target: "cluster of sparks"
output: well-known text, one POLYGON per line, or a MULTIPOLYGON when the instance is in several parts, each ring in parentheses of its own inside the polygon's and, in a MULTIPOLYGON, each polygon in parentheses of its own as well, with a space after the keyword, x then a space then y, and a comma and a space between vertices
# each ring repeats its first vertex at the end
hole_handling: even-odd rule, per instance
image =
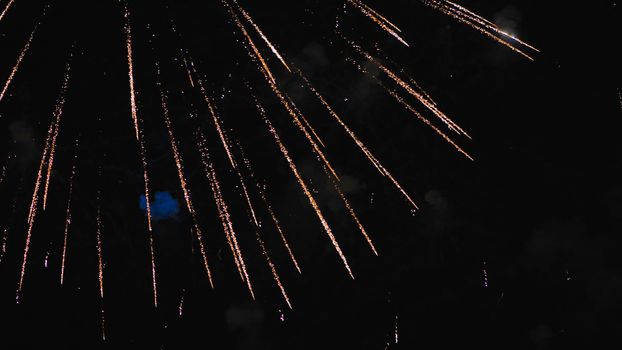
MULTIPOLYGON (((277 75, 271 69, 260 44, 253 39, 256 34, 291 76, 297 79, 319 102, 330 118, 334 120, 367 160, 400 194, 414 212, 418 208, 413 198, 342 117, 302 71, 285 58, 247 11, 235 0, 220 0, 235 28, 248 55, 268 87, 305 140, 348 213, 374 254, 379 253, 361 218, 341 187, 340 178, 324 150, 326 146, 319 134, 290 96, 280 88, 277 75)), ((261 206, 268 215, 296 271, 303 273, 275 211, 269 201, 266 189, 255 175, 250 159, 226 127, 206 86, 206 77, 199 73, 187 49, 181 49, 181 57, 190 88, 195 89, 207 107, 212 124, 228 160, 230 173, 239 183, 238 189, 245 203, 248 219, 253 228, 257 245, 288 308, 293 307, 275 263, 265 242, 262 224, 258 214, 259 207, 251 198, 260 197, 261 206)), ((413 78, 405 76, 391 69, 357 43, 340 32, 337 25, 336 33, 352 51, 352 56, 345 57, 346 61, 371 78, 391 96, 408 112, 425 124, 460 153, 469 159, 474 159, 449 136, 449 132, 470 139, 469 134, 445 114, 413 78), (409 99, 413 99, 443 125, 447 132, 417 109, 409 99), (392 87, 370 72, 364 63, 370 63, 392 83, 392 87)), ((16 297, 18 304, 23 287, 34 224, 40 208, 46 209, 64 106, 70 79, 72 58, 70 57, 48 130, 36 177, 28 215, 26 237, 16 297)), ((146 227, 149 237, 154 306, 158 307, 156 251, 150 203, 149 160, 137 101, 131 15, 127 3, 123 2, 123 13, 131 118, 141 158, 146 204, 146 227)), ((238 233, 209 148, 205 131, 199 125, 194 133, 196 149, 201 158, 206 179, 211 189, 219 218, 238 273, 253 299, 255 295, 251 277, 238 237, 238 233)), ((354 274, 346 256, 312 188, 263 105, 250 84, 245 84, 266 130, 318 220, 349 275, 354 279, 354 274)), ((163 122, 168 138, 186 208, 193 222, 192 231, 198 243, 203 263, 211 286, 215 285, 208 259, 206 235, 200 224, 184 166, 184 161, 168 104, 168 93, 162 81, 161 68, 152 44, 163 122)), ((532 59, 531 52, 538 52, 534 47, 503 31, 493 23, 455 3, 443 0, 420 0, 425 4, 467 25, 527 58, 532 59)), ((371 7, 359 0, 346 0, 344 6, 349 5, 357 10, 405 46, 409 46, 400 28, 371 7)), ((103 225, 101 213, 101 191, 97 193, 96 233, 99 291, 101 314, 102 336, 105 340, 104 303, 103 225)), ((60 283, 64 284, 68 241, 72 217, 72 197, 78 152, 78 141, 68 190, 60 270, 60 283)), ((5 97, 35 37, 38 23, 23 47, 0 92, 0 102, 5 97)), ((15 0, 10 0, 0 15, 1 22, 15 0)), ((178 314, 182 315, 185 289, 178 306, 178 314)), ((1 259, 5 252, 7 229, 3 235, 1 259)), ((394 341, 398 343, 398 319, 396 315, 394 341)), ((0 175, 0 184, 4 181, 7 168, 5 164, 0 175)), ((487 287, 486 267, 484 263, 484 282, 487 287)), ((190 112, 190 118, 197 118, 196 113, 190 112)))

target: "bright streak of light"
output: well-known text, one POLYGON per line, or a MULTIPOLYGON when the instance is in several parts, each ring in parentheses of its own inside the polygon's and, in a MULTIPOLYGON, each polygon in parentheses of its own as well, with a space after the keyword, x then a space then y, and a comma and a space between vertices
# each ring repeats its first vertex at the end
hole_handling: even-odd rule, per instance
MULTIPOLYGON (((335 178, 339 179, 339 177, 322 151, 304 126, 295 110, 295 106, 292 106, 291 104, 277 86, 269 71, 262 65, 258 65, 258 68, 271 88, 291 117, 293 122, 305 136, 310 144, 314 152, 328 168, 335 178)), ((258 61, 263 62, 263 58, 261 57, 261 53, 257 50, 255 45, 244 26, 226 1, 223 1, 236 25, 245 38, 248 44, 247 50, 249 46, 254 50, 248 50, 249 55, 253 61, 258 61)))
POLYGON ((378 25, 384 30, 395 38, 407 47, 411 46, 391 27, 397 28, 388 21, 384 20, 384 17, 378 17, 377 12, 373 10, 369 7, 358 0, 347 0, 350 4, 359 9, 363 14, 369 18, 378 25))
POLYGON ((69 230, 71 223, 71 206, 73 193, 73 189, 76 172, 77 161, 78 157, 78 140, 76 140, 76 150, 74 156, 74 162, 69 182, 68 200, 67 204, 64 233, 63 246, 61 261, 60 284, 63 285, 64 281, 64 277, 66 260, 67 246, 68 240, 69 230))
POLYGON ((21 64, 30 47, 34 37, 40 23, 37 23, 30 36, 17 59, 16 63, 13 68, 0 94, 0 101, 2 101, 21 64))
POLYGON ((362 66, 351 59, 347 58, 346 60, 351 63, 355 65, 361 72, 368 74, 369 77, 373 79, 376 83, 382 87, 393 97, 407 110, 411 112, 418 119, 433 129, 435 133, 436 133, 459 152, 466 156, 470 160, 474 160, 471 156, 454 141, 441 130, 433 124, 413 107, 408 103, 396 92, 392 89, 383 84, 378 78, 371 74, 362 66))
POLYGON ((281 62, 290 73, 291 71, 290 67, 287 64, 285 60, 276 48, 264 34, 259 27, 253 20, 249 14, 238 4, 237 0, 232 0, 236 5, 243 16, 251 25, 269 47, 273 53, 281 62))
POLYGON ((289 152, 281 140, 276 130, 268 118, 263 107, 259 104, 256 105, 263 119, 267 126, 269 131, 283 156, 286 160, 292 172, 313 209, 330 239, 334 247, 341 259, 350 276, 354 279, 354 277, 346 257, 323 214, 320 208, 308 187, 299 172, 297 167, 289 154, 289 152))
POLYGON ((139 128, 139 124, 137 112, 136 95, 135 91, 133 59, 132 38, 130 18, 130 13, 127 2, 125 4, 124 21, 124 27, 126 38, 127 59, 128 63, 128 72, 130 91, 130 96, 131 112, 134 124, 135 130, 135 136, 138 141, 140 137, 139 128))
POLYGON ((4 17, 11 7, 15 0, 10 0, 5 7, 5 8, 0 15, 0 23, 4 17))
POLYGON ((298 74, 305 83, 308 89, 312 91, 320 101, 322 105, 326 108, 329 113, 343 128, 346 132, 370 161, 377 169, 381 175, 386 176, 394 185, 412 206, 415 210, 419 208, 407 192, 403 188, 401 185, 393 176, 372 153, 357 136, 339 116, 325 99, 300 71, 296 70, 298 74))
POLYGON ((264 190, 256 179, 249 159, 244 155, 244 151, 241 145, 238 142, 238 146, 244 163, 251 178, 254 182, 255 186, 271 217, 274 224, 289 255, 298 273, 302 273, 297 260, 289 244, 284 232, 281 227, 280 223, 267 198, 264 190))
POLYGON ((64 78, 59 97, 56 104, 54 114, 54 129, 47 169, 47 174, 45 184, 43 199, 43 208, 45 211, 47 204, 47 200, 49 187, 56 150, 57 139, 59 134, 61 119, 66 98, 66 94, 68 88, 71 70, 71 61, 73 54, 71 54, 70 60, 66 66, 64 78))
POLYGON ((260 246, 262 253, 266 260, 271 270, 274 279, 284 299, 288 305, 290 309, 292 309, 292 305, 283 285, 281 281, 277 270, 265 246, 265 244, 259 233, 259 227, 255 227, 256 238, 260 246))
POLYGON ((150 247, 150 251, 152 279, 153 296, 154 300, 154 307, 157 308, 158 306, 157 282, 156 275, 156 263, 155 259, 154 242, 154 236, 152 232, 150 232, 149 237, 150 241, 149 243, 150 247))
POLYGON ((498 35, 509 38, 517 43, 534 51, 539 53, 539 50, 532 46, 520 40, 514 36, 502 30, 491 22, 482 18, 482 17, 452 2, 444 0, 422 0, 423 3, 459 21, 467 25, 500 44, 505 46, 510 49, 530 60, 533 61, 533 57, 528 54, 524 51, 508 41, 501 38, 498 35))
POLYGON ((212 191, 224 232, 233 255, 239 273, 242 280, 246 282, 247 287, 253 299, 255 299, 254 293, 251 282, 242 254, 229 212, 228 207, 224 199, 218 178, 211 159, 209 150, 207 146, 207 140, 202 132, 198 129, 197 136, 197 145, 199 149, 204 167, 205 172, 212 191))

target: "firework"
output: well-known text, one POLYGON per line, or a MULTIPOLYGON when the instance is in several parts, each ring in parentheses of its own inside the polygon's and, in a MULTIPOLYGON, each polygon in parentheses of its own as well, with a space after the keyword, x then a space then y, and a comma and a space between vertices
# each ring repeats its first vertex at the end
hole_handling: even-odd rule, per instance
POLYGON ((9 88, 9 87, 13 80, 24 58, 28 52, 30 48, 31 44, 38 29, 39 23, 37 23, 34 28, 29 37, 26 43, 20 53, 17 60, 10 73, 0 94, 0 101, 2 101, 9 88))

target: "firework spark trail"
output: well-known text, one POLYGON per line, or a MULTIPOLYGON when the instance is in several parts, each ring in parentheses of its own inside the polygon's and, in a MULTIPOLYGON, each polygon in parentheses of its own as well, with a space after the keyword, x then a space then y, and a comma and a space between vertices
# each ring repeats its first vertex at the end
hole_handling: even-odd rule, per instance
MULTIPOLYGON (((293 122, 305 136, 310 144, 314 152, 317 156, 328 168, 335 178, 339 179, 339 177, 328 160, 311 135, 301 121, 298 115, 292 106, 271 77, 270 72, 260 65, 258 65, 258 68, 271 88, 291 117, 293 122)), ((261 53, 257 50, 255 45, 248 33, 236 14, 224 0, 223 2, 228 8, 232 18, 239 29, 246 39, 249 46, 254 49, 252 51, 248 50, 248 46, 245 45, 248 51, 249 55, 253 61, 257 60, 262 61, 261 53)))
POLYGON ((513 45, 509 42, 495 35, 495 33, 512 39, 522 45, 537 52, 539 51, 536 48, 519 40, 519 39, 508 33, 503 31, 489 21, 485 20, 480 16, 475 14, 456 4, 442 0, 422 0, 423 3, 467 25, 500 44, 501 44, 530 60, 533 61, 533 57, 522 50, 513 45))
POLYGON ((221 0, 222 4, 226 7, 234 20, 236 24, 240 29, 244 28, 245 29, 241 30, 247 41, 250 46, 255 54, 255 56, 259 61, 265 72, 268 76, 271 82, 275 84, 275 79, 265 60, 252 39, 241 22, 238 16, 233 9, 227 0, 221 0))
POLYGON ((185 292, 185 288, 184 290, 183 288, 181 298, 180 297, 180 302, 178 308, 178 313, 179 317, 181 317, 183 313, 183 308, 185 292))
POLYGON ((288 305, 291 310, 293 308, 289 298, 281 281, 277 270, 275 265, 272 260, 266 248, 263 240, 260 235, 258 226, 256 226, 255 229, 256 238, 261 249, 262 253, 266 260, 271 270, 273 277, 284 299, 288 305))
POLYGON ((27 222, 28 222, 28 227, 24 249, 23 257, 18 286, 16 293, 16 302, 19 303, 21 293, 23 285, 26 269, 28 255, 30 247, 30 243, 32 236, 32 232, 36 216, 36 212, 39 200, 40 190, 44 168, 46 164, 47 156, 50 150, 53 130, 53 123, 51 123, 48 132, 48 134, 41 159, 39 168, 35 182, 34 189, 31 201, 30 209, 27 222))
POLYGON ((40 23, 37 23, 30 36, 17 59, 16 63, 13 68, 0 94, 0 101, 2 101, 20 66, 31 45, 32 41, 40 23))
POLYGON ((222 143, 231 165, 234 168, 236 168, 236 163, 232 153, 225 133, 221 125, 220 119, 210 98, 208 94, 202 79, 198 78, 197 80, 200 88, 200 91, 207 105, 213 120, 220 139, 222 143))
POLYGON ((150 232, 149 237, 150 252, 152 276, 152 284, 154 303, 155 308, 159 307, 158 306, 157 284, 156 273, 155 251, 154 250, 154 237, 153 232, 150 232))
POLYGON ((73 52, 70 56, 69 61, 66 65, 64 79, 61 88, 59 97, 56 104, 53 116, 54 122, 54 129, 47 168, 47 173, 44 190, 43 201, 43 210, 46 209, 49 187, 55 155, 57 140, 59 134, 61 119, 63 112, 64 105, 66 100, 66 95, 69 83, 71 68, 71 60, 73 56, 73 52))
POLYGON ((289 152, 281 140, 276 130, 268 118, 262 106, 261 106, 257 100, 257 106, 261 116, 267 126, 269 131, 278 147, 288 164, 293 174, 300 186, 303 192, 309 201, 322 225, 325 231, 329 237, 334 247, 341 259, 350 276, 354 279, 354 276, 348 263, 347 259, 340 246, 314 197, 299 172, 297 167, 289 154, 289 152))
POLYGON ((7 158, 6 163, 2 166, 2 170, 0 173, 0 185, 4 182, 8 168, 10 162, 12 157, 10 154, 7 158))
POLYGON ((127 59, 128 63, 128 72, 130 91, 130 98, 131 110, 132 118, 134 123, 136 140, 139 140, 140 136, 139 127, 139 122, 137 112, 136 96, 134 80, 133 55, 132 42, 131 24, 130 19, 130 13, 129 8, 127 3, 125 3, 124 20, 124 27, 126 38, 127 59))
POLYGON ((376 11, 367 5, 362 2, 358 0, 354 0, 357 2, 383 21, 388 24, 392 27, 399 32, 402 30, 393 23, 376 11))
POLYGON ((251 282, 242 254, 226 203, 223 196, 217 176, 217 174, 211 161, 210 153, 208 148, 206 138, 199 128, 197 132, 197 145, 200 151, 204 169, 208 178, 221 221, 239 273, 242 280, 246 282, 249 291, 253 299, 255 299, 254 293, 251 282))
POLYGON ((0 15, 0 23, 2 20, 5 16, 8 11, 11 7, 15 0, 10 0, 6 6, 5 7, 5 8, 0 15))
POLYGON ((343 128, 360 149, 377 169, 381 175, 386 176, 394 185, 412 206, 415 210, 419 208, 414 201, 397 180, 393 176, 373 154, 357 136, 339 116, 325 99, 301 72, 302 71, 296 69, 297 73, 304 82, 308 89, 312 91, 329 113, 343 128))
POLYGON ((333 186, 335 190, 339 195, 346 208, 353 219, 357 225, 360 231, 369 245, 375 255, 378 256, 378 253, 374 244, 371 238, 368 234, 364 226, 360 220, 354 209, 340 187, 340 185, 336 182, 334 178, 332 178, 328 172, 328 170, 324 168, 325 173, 330 179, 333 186))
POLYGON ((76 151, 74 155, 74 162, 69 182, 68 201, 67 205, 66 214, 64 234, 63 247, 61 260, 60 283, 62 286, 64 282, 64 277, 66 258, 69 229, 71 224, 71 207, 74 181, 76 173, 76 168, 78 156, 78 140, 76 140, 76 151))
POLYGON ((185 69, 186 69, 188 78, 190 83, 193 88, 195 87, 194 81, 192 77, 191 70, 187 60, 186 55, 188 53, 184 53, 184 55, 182 55, 182 57, 185 69))
POLYGON ((258 192, 268 211, 286 249, 298 273, 301 273, 301 270, 297 261, 290 246, 283 230, 282 229, 277 217, 266 197, 264 190, 256 179, 249 159, 245 157, 243 148, 239 142, 237 144, 239 149, 242 156, 243 161, 252 181, 253 181, 258 192))
MULTIPOLYGON (((97 215, 96 222, 97 226, 96 231, 96 237, 98 264, 98 271, 99 289, 101 312, 101 324, 102 338, 105 342, 106 338, 105 325, 104 300, 104 268, 103 259, 102 236, 102 231, 101 208, 101 192, 102 191, 98 190, 97 197, 97 215)), ((101 166, 99 170, 99 176, 101 180, 101 166)))
MULTIPOLYGON (((263 118, 267 125, 269 130, 282 153, 289 165, 292 172, 296 178, 314 210, 348 272, 350 276, 355 279, 346 258, 328 223, 324 217, 318 205, 301 176, 287 149, 282 142, 276 131, 267 117, 264 112, 263 118)), ((269 75, 266 70, 259 66, 259 69, 263 76, 288 112, 297 126, 305 135, 318 156, 322 159, 335 178, 340 179, 326 158, 304 126, 288 102, 269 75)), ((247 40, 249 45, 253 48, 254 55, 249 51, 250 58, 260 59, 260 55, 242 23, 230 7, 227 2, 222 1, 228 8, 232 18, 247 40)))
MULTIPOLYGON (((407 47, 411 46, 393 29, 389 27, 392 26, 395 28, 392 24, 387 25, 382 19, 376 16, 377 12, 372 10, 369 7, 358 0, 347 0, 350 4, 357 8, 366 16, 381 27, 384 30, 395 38, 407 47)), ((386 21, 387 24, 391 22, 386 21)))
POLYGON ((361 46, 357 44, 353 41, 348 39, 340 33, 337 34, 361 55, 374 64, 379 68, 396 83, 414 97, 444 123, 449 129, 470 139, 470 135, 466 132, 456 123, 443 112, 438 107, 434 101, 429 96, 426 92, 421 89, 414 79, 410 78, 410 80, 417 89, 413 88, 413 87, 384 65, 377 59, 364 50, 361 46))
POLYGON ((157 85, 160 93, 161 105, 163 111, 163 115, 174 157, 180 183, 186 204, 193 221, 195 234, 199 244, 204 266, 208 275, 211 287, 214 288, 211 270, 208 263, 207 254, 202 238, 202 233, 199 226, 190 191, 187 184, 186 178, 184 173, 183 160, 179 151, 176 139, 172 127, 172 123, 169 112, 166 92, 164 90, 161 80, 161 73, 159 64, 156 60, 157 85))
POLYGON ((463 13, 469 15, 482 25, 496 32, 501 35, 508 37, 520 44, 533 50, 540 53, 540 50, 533 46, 521 40, 515 36, 511 34, 500 29, 497 25, 477 14, 473 12, 468 9, 450 1, 442 0, 446 3, 454 7, 463 13))
POLYGON ((413 114, 421 121, 430 127, 430 128, 459 152, 461 153, 469 159, 473 161, 474 159, 463 149, 454 141, 441 130, 433 124, 413 107, 407 102, 396 92, 392 89, 383 84, 378 78, 371 74, 363 67, 359 64, 350 58, 346 58, 346 60, 354 65, 362 72, 366 74, 371 78, 386 91, 399 102, 402 106, 413 114))
POLYGON ((264 34, 259 27, 253 20, 249 14, 238 4, 237 0, 232 0, 244 17, 260 36, 263 40, 269 47, 273 53, 281 62, 290 73, 291 71, 290 67, 287 64, 285 60, 276 48, 264 34))
POLYGON ((304 115, 289 96, 289 95, 285 94, 292 108, 302 120, 306 126, 311 132, 319 144, 323 147, 325 147, 324 143, 318 134, 310 123, 304 115))

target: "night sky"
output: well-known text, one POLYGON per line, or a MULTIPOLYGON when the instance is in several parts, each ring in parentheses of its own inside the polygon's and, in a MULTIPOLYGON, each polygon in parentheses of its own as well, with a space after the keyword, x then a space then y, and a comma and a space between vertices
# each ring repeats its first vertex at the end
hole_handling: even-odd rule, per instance
MULTIPOLYGON (((147 154, 156 260, 158 307, 154 306, 142 163, 131 116, 123 3, 115 1, 58 1, 46 8, 46 2, 16 0, 0 23, 0 85, 4 84, 36 22, 41 24, 0 106, 0 244, 7 247, 0 262, 0 349, 412 349, 582 349, 622 343, 622 157, 622 105, 619 45, 620 5, 612 1, 465 0, 458 2, 540 49, 530 61, 471 28, 415 0, 364 2, 399 26, 410 47, 405 47, 353 7, 337 0, 257 1, 238 0, 293 67, 301 68, 315 87, 408 191, 421 209, 415 213, 389 180, 381 176, 302 82, 284 68, 257 34, 248 28, 283 91, 290 96, 325 143, 323 149, 340 177, 340 185, 378 249, 379 257, 373 254, 309 146, 248 55, 239 31, 220 1, 130 1, 134 66, 139 116, 147 154), (401 75, 413 77, 451 118, 473 137, 453 137, 476 161, 469 161, 399 104, 371 78, 346 60, 352 57, 388 86, 391 82, 334 33, 337 16, 341 32, 401 75), (261 227, 260 233, 294 307, 291 311, 284 301, 258 245, 236 172, 232 170, 196 81, 190 83, 183 57, 193 60, 235 149, 241 145, 283 228, 302 270, 301 276, 294 267, 251 178, 244 172, 261 227), (46 209, 38 208, 19 305, 15 301, 26 239, 28 212, 41 157, 68 60, 71 67, 46 209), (196 128, 203 130, 254 286, 255 302, 238 275, 196 144, 196 128), (247 84, 262 103, 341 244, 356 279, 351 279, 256 109, 247 84), (172 123, 216 287, 211 289, 177 173, 157 88, 156 60, 160 65, 172 123), (69 186, 76 151, 77 155, 64 285, 59 283, 69 186), (98 210, 101 221, 105 297, 100 301, 96 239, 98 210), (102 340, 101 306, 104 310, 106 342, 102 340)), ((427 117, 434 118, 423 106, 412 104, 427 117)), ((10 1, 0 0, 0 12, 10 1)))

